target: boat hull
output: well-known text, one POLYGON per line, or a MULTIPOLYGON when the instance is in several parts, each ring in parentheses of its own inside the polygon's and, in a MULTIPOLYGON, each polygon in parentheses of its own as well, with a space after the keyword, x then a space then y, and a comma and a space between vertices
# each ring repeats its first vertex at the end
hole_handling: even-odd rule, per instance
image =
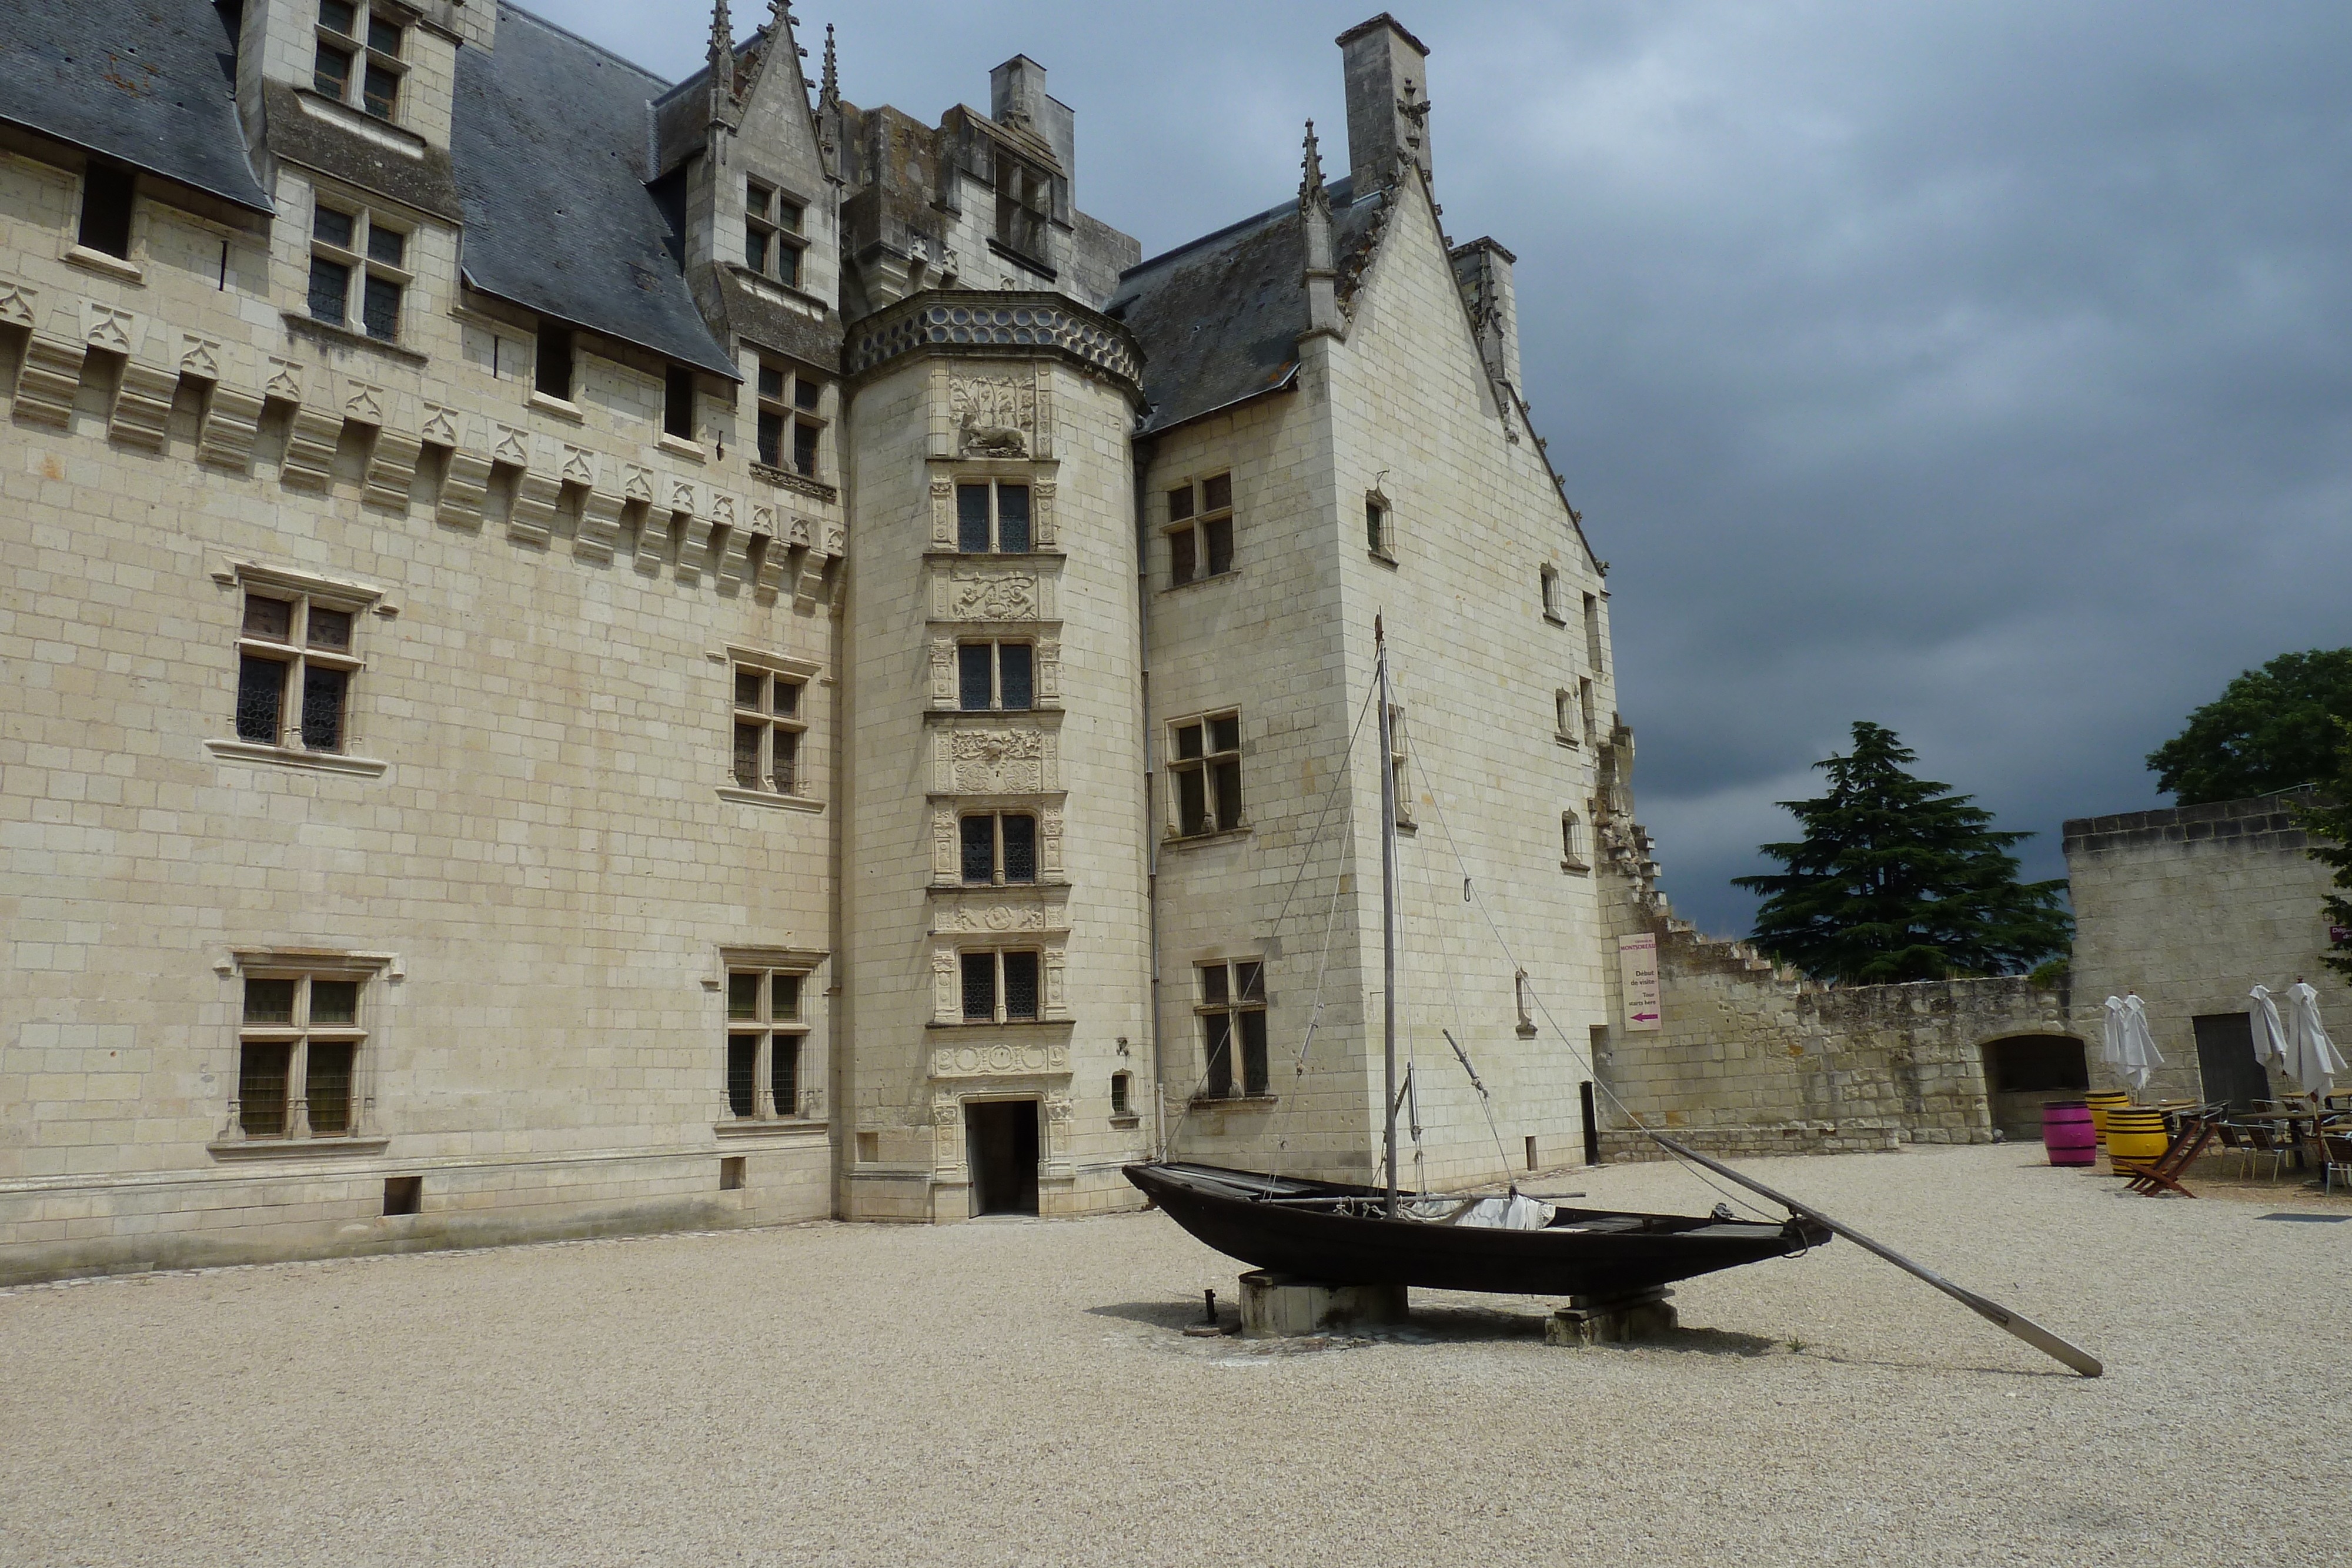
POLYGON ((1691 1217, 1560 1208, 1550 1227, 1530 1230, 1473 1228, 1340 1209, 1369 1209, 1381 1194, 1370 1188, 1194 1165, 1143 1164, 1125 1166, 1126 1177, 1189 1233, 1220 1252, 1275 1273, 1334 1285, 1386 1284, 1469 1291, 1607 1299, 1630 1295, 1689 1278, 1808 1250, 1832 1239, 1828 1228, 1798 1218, 1781 1225, 1691 1217), (1363 1199, 1355 1205, 1318 1201, 1363 1199))

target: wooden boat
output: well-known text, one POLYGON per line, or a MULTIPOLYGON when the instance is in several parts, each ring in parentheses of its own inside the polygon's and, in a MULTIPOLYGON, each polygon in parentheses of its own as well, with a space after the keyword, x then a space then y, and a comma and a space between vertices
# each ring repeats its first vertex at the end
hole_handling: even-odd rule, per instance
MULTIPOLYGON (((1512 1191, 1503 1199, 1401 1195, 1398 1183, 1398 1090, 1395 1019, 1397 909, 1394 769, 1381 768, 1385 1089, 1385 1187, 1343 1184, 1161 1159, 1124 1166, 1125 1176, 1188 1232, 1215 1249, 1271 1272, 1328 1285, 1386 1284, 1472 1291, 1624 1300, 1680 1280, 1803 1252, 1840 1236, 1916 1277, 2087 1378, 2103 1375, 2100 1360, 2031 1320, 1953 1282, 1824 1213, 1650 1128, 1635 1128, 1673 1156, 1737 1184, 1789 1210, 1785 1222, 1740 1220, 1723 1204, 1705 1217, 1554 1207, 1512 1191)), ((1375 634, 1380 756, 1393 756, 1387 652, 1377 620, 1375 634)))
MULTIPOLYGON (((1476 1211, 1471 1200, 1401 1196, 1397 1181, 1398 1089, 1394 1001, 1396 990, 1396 817, 1393 770, 1383 768, 1381 778, 1385 1092, 1385 1189, 1162 1160, 1124 1166, 1126 1177, 1196 1239, 1223 1252, 1276 1273, 1331 1284, 1391 1284, 1464 1291, 1614 1298, 1713 1271, 1805 1251, 1831 1240, 1830 1227, 1794 1213, 1785 1223, 1741 1221, 1725 1208, 1703 1217, 1562 1208, 1521 1200, 1515 1189, 1504 1202, 1510 1218, 1476 1211)), ((1381 756, 1392 755, 1387 651, 1376 622, 1376 666, 1381 756)))
POLYGON ((1796 1255, 1831 1240, 1829 1227, 1794 1216, 1781 1225, 1725 1218, 1557 1207, 1541 1228, 1512 1229, 1447 1222, 1442 1216, 1465 1201, 1404 1201, 1392 1218, 1382 1189, 1181 1163, 1128 1166, 1126 1177, 1188 1232, 1213 1249, 1271 1271, 1318 1281, 1537 1295, 1617 1298, 1696 1276, 1772 1258, 1796 1255))

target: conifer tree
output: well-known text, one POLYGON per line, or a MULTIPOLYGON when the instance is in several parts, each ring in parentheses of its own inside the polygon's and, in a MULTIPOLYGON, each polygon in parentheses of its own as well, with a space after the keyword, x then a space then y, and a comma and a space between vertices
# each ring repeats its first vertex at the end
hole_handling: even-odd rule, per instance
MULTIPOLYGON (((2352 723, 2339 717, 2335 721, 2338 735, 2332 776, 2320 781, 2320 798, 2313 805, 2290 808, 2296 823, 2319 841, 2309 845, 2306 852, 2314 859, 2335 869, 2334 884, 2340 891, 2322 897, 2323 907, 2332 927, 2352 930, 2352 723)), ((2339 974, 2352 977, 2352 948, 2339 944, 2320 961, 2339 974)))
POLYGON ((2068 946, 2073 922, 2059 902, 2063 880, 2021 884, 2011 848, 2032 834, 1993 830, 1993 817, 1940 782, 1920 779, 1905 770, 1916 756, 1883 726, 1857 721, 1850 754, 1822 760, 1830 789, 1819 799, 1779 802, 1796 816, 1805 833, 1801 841, 1760 845, 1760 852, 1784 863, 1783 873, 1736 877, 1735 884, 1763 894, 1752 937, 1765 951, 1818 978, 1872 985, 2020 971, 2068 946))

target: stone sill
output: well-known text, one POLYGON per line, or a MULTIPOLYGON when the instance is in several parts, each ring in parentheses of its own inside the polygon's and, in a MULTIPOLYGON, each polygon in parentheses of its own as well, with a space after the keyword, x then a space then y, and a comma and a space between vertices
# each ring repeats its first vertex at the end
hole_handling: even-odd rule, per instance
POLYGON ((1192 1097, 1187 1103, 1193 1109, 1234 1108, 1249 1109, 1270 1109, 1279 1103, 1278 1097, 1269 1094, 1254 1096, 1239 1095, 1218 1097, 1201 1095, 1192 1097))
POLYGON ((1158 591, 1163 593, 1173 593, 1213 584, 1234 582, 1243 578, 1243 569, 1230 566, 1224 572, 1202 575, 1180 583, 1170 583, 1158 591))
POLYGON ((381 1154, 388 1145, 388 1136, 294 1139, 257 1137, 249 1139, 215 1141, 206 1145, 207 1151, 217 1159, 297 1159, 333 1155, 381 1154))
POLYGON ((777 810, 820 813, 825 810, 825 803, 821 800, 801 796, 791 796, 731 787, 720 787, 714 791, 719 799, 736 803, 777 810))
POLYGON ((752 476, 774 487, 792 491, 827 503, 838 502, 838 490, 836 486, 783 467, 754 460, 748 465, 752 476))
POLYGON ((1058 549, 1018 552, 998 551, 964 551, 934 548, 922 552, 925 562, 995 562, 1010 564, 1024 564, 1041 567, 1067 561, 1067 552, 1058 549))
POLYGON ((1109 1124, 1116 1129, 1135 1129, 1140 1126, 1140 1116, 1136 1114, 1116 1115, 1109 1117, 1109 1124))
POLYGON ((1548 611, 1543 613, 1543 619, 1548 622, 1555 626, 1565 628, 1568 623, 1565 618, 1557 612, 1548 611))
POLYGON ((429 145, 422 135, 397 124, 320 94, 312 88, 297 86, 296 99, 305 113, 336 125, 358 136, 408 157, 422 162, 429 145))
POLYGON ((1162 839, 1162 849, 1192 849, 1248 839, 1254 832, 1252 824, 1244 823, 1234 828, 1213 832, 1187 835, 1171 833, 1162 839))
POLYGON ((1044 261, 1030 256, 991 236, 986 242, 990 252, 1023 268, 1049 281, 1057 281, 1058 275, 1053 267, 1044 261))
POLYGON ((1579 739, 1571 736, 1564 734, 1555 734, 1556 744, 1570 748, 1580 748, 1580 743, 1579 739))
POLYGON ((664 432, 657 436, 656 444, 659 450, 697 463, 707 461, 707 450, 701 443, 664 432))
MULTIPOLYGON (((741 264, 731 261, 726 264, 729 273, 757 291, 782 296, 784 299, 821 318, 833 308, 820 296, 755 271, 741 264)), ((793 239, 786 236, 780 243, 792 244, 793 239)), ((809 247, 804 241, 801 246, 805 254, 809 247)))
POLYGON ((1563 860, 1560 869, 1566 873, 1575 875, 1585 875, 1590 873, 1591 868, 1589 864, 1580 861, 1563 860))
MULTIPOLYGON (((944 1021, 934 1020, 926 1024, 927 1030, 1030 1030, 1066 1029, 1074 1026, 1075 1019, 1066 1016, 1055 1018, 1011 1019, 997 1021, 981 1019, 958 1019, 944 1021)), ((956 934, 978 936, 985 934, 956 934)))
POLYGON ((65 252, 62 258, 68 264, 122 281, 144 286, 144 270, 142 267, 127 259, 77 244, 65 252))
POLYGON ((1388 550, 1367 550, 1368 558, 1374 562, 1392 570, 1400 570, 1400 563, 1397 556, 1388 550))
POLYGON ((765 1135, 804 1137, 826 1133, 828 1124, 824 1119, 798 1117, 793 1118, 734 1118, 713 1125, 714 1134, 728 1139, 765 1135))
POLYGON ((534 411, 548 414, 575 424, 584 424, 584 413, 575 402, 534 390, 527 397, 527 406, 534 411))
POLYGON ((1065 873, 1024 882, 969 883, 959 881, 934 881, 927 885, 927 894, 932 895, 957 894, 980 894, 1015 893, 1035 890, 1067 891, 1075 885, 1065 873))
POLYGON ((289 330, 299 336, 310 337, 329 346, 365 349, 418 367, 430 364, 429 355, 335 324, 320 320, 305 313, 288 310, 280 313, 289 330))
POLYGON ((229 760, 308 768, 372 778, 382 776, 388 768, 388 761, 338 753, 275 747, 236 740, 213 739, 203 743, 215 756, 229 760))

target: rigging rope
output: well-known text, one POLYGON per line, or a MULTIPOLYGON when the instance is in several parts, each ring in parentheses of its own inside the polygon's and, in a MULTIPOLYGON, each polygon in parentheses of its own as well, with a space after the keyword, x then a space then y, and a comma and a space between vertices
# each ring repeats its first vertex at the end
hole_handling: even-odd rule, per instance
MULTIPOLYGON (((1447 821, 1438 793, 1415 752, 1409 754, 1408 764, 1419 774, 1427 791, 1440 830, 1464 877, 1464 890, 1478 910, 1487 928, 1515 972, 1522 969, 1475 883, 1447 821)), ((1539 989, 1530 976, 1527 992, 1548 1027, 1556 1034, 1574 1060, 1582 1061, 1596 1089, 1633 1128, 1647 1134, 1652 1131, 1623 1103, 1601 1077, 1588 1050, 1580 1055, 1570 1037, 1552 1019, 1539 989)), ((1717 1195, 1769 1221, 1770 1218, 1748 1201, 1742 1194, 1722 1185, 1696 1162, 1661 1143, 1669 1156, 1717 1195)), ((1392 665, 1391 676, 1392 685, 1400 684, 1392 665)))

